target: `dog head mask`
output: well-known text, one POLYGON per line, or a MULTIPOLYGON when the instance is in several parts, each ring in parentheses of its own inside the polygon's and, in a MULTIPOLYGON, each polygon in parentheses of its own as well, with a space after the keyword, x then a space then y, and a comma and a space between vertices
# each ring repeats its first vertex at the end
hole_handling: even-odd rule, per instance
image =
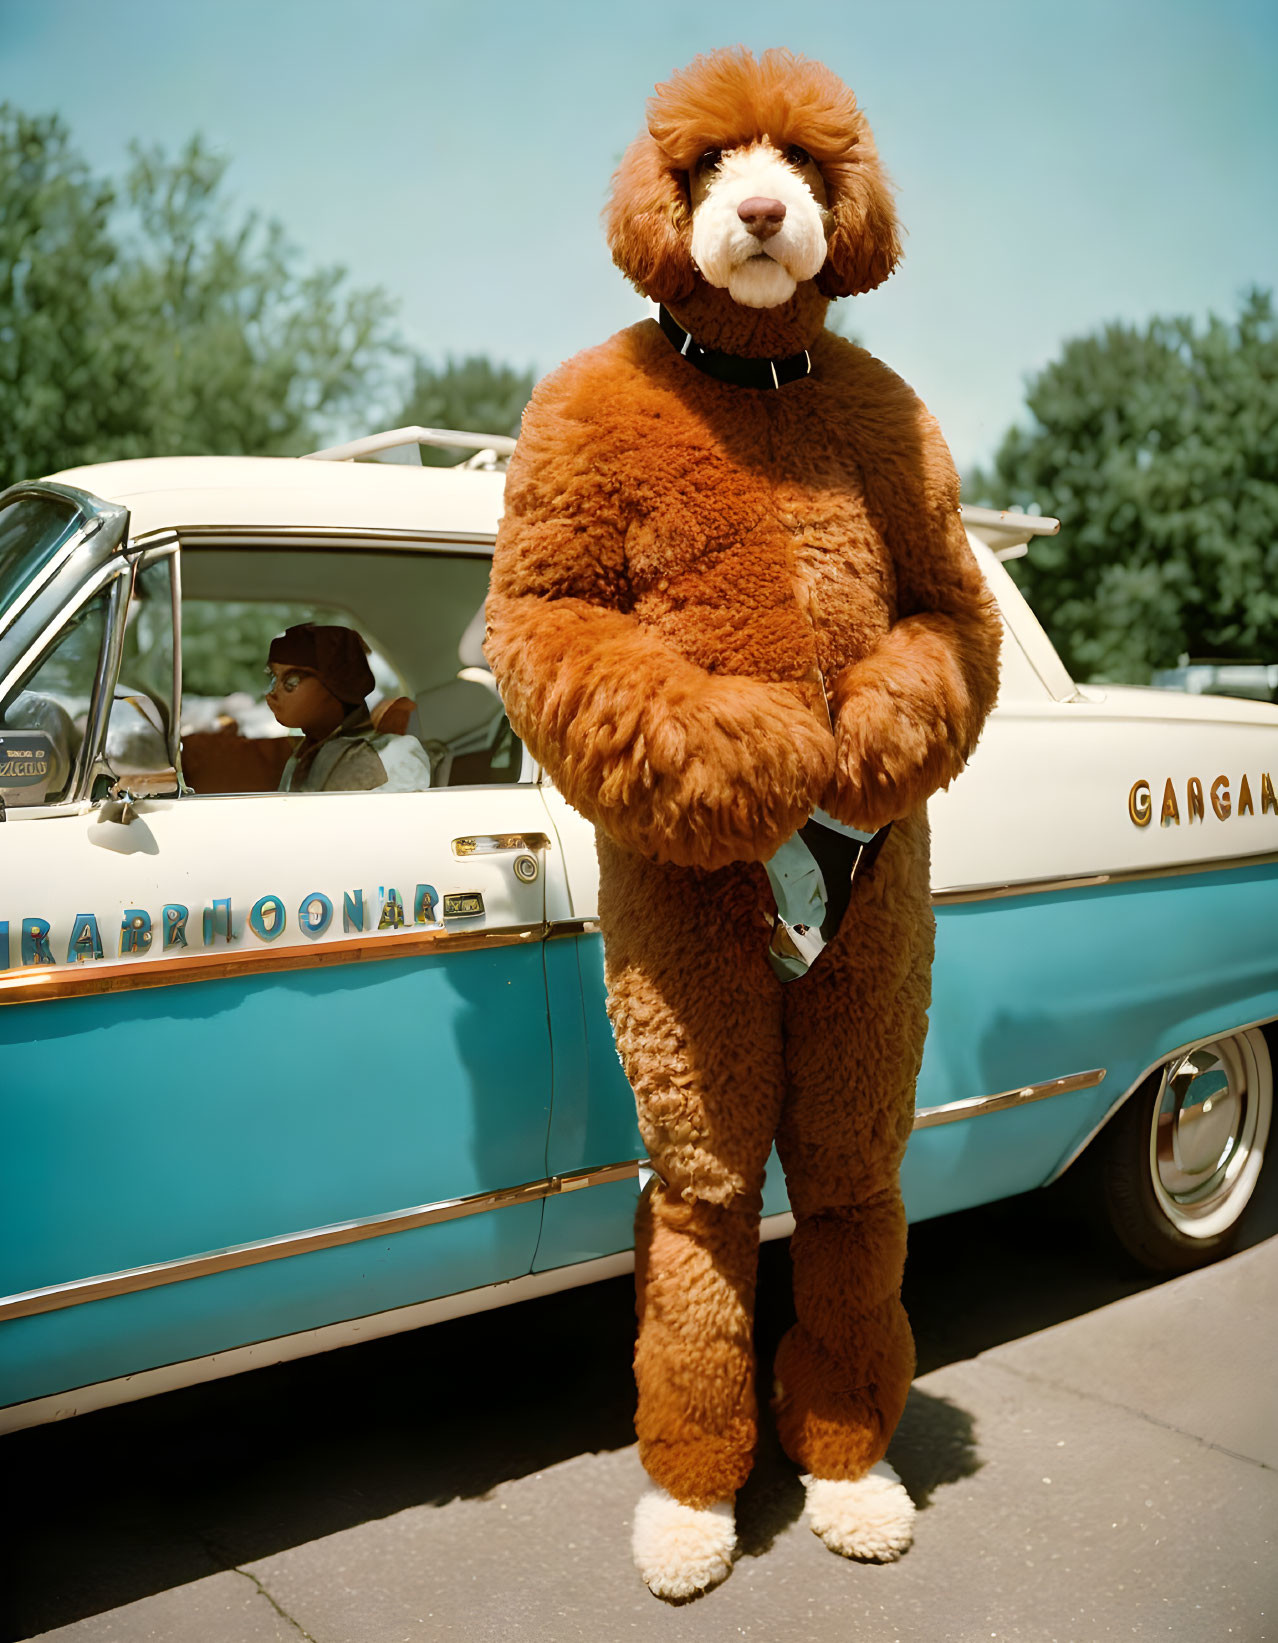
POLYGON ((756 58, 742 47, 702 56, 658 87, 649 104, 647 128, 629 147, 615 176, 605 221, 613 260, 641 292, 658 302, 678 303, 690 296, 700 280, 724 290, 743 307, 768 308, 784 302, 809 278, 827 298, 862 294, 888 278, 901 254, 893 199, 866 121, 851 91, 825 66, 777 48, 756 58))

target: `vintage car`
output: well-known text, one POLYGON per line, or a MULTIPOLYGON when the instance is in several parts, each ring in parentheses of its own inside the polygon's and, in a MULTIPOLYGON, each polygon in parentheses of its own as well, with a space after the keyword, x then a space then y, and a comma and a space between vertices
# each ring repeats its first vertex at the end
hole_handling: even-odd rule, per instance
MULTIPOLYGON (((482 611, 509 441, 468 438, 477 455, 455 469, 355 459, 461 437, 403 429, 308 459, 173 458, 104 464, 13 487, 0 496, 0 1204, 0 1428, 14 1428, 589 1281, 627 1268, 644 1154, 604 1012, 594 839, 512 734, 482 657, 482 611), (283 624, 316 611, 358 630, 372 647, 393 721, 430 754, 425 791, 276 792, 282 753, 247 696, 184 704, 184 651, 257 605, 283 624)), ((938 940, 931 1024, 903 1180, 910 1216, 932 1217, 1051 1183, 1082 1155, 1127 1246, 1155 1268, 1195 1264, 1225 1248, 1256 1186, 1269 1129, 1278 996, 1278 708, 1257 702, 1075 685, 1001 562, 1055 522, 971 511, 968 534, 1007 625, 1000 701, 968 772, 931 805, 938 940)), ((784 1185, 770 1170, 764 1235, 789 1231, 784 1185)))

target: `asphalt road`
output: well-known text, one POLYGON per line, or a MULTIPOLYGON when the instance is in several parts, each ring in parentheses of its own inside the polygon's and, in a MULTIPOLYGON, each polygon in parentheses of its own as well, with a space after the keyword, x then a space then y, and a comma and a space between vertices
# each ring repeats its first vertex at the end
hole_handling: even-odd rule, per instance
MULTIPOLYGON (((398 1639, 738 1638, 946 1643, 992 1638, 1089 1643, 1112 1637, 1261 1643, 1278 1602, 1278 1402, 1273 1371, 1278 1270, 1278 1170, 1273 1170, 1246 1224, 1241 1254, 1204 1273, 1163 1281, 1123 1271, 1115 1255, 1082 1235, 1048 1193, 913 1227, 905 1291, 919 1351, 918 1379, 891 1455, 921 1509, 915 1547, 900 1564, 880 1569, 835 1559, 801 1525, 802 1489, 770 1439, 737 1508, 743 1554, 725 1587, 683 1607, 653 1600, 629 1567, 628 1515, 642 1480, 632 1447, 632 1291, 629 1277, 0 1439, 4 1497, 17 1515, 5 1537, 3 1640, 54 1632, 69 1643, 127 1643, 145 1638, 215 1643, 398 1643, 398 1639)), ((790 1319, 787 1246, 763 1250, 758 1335, 767 1354, 790 1319)))

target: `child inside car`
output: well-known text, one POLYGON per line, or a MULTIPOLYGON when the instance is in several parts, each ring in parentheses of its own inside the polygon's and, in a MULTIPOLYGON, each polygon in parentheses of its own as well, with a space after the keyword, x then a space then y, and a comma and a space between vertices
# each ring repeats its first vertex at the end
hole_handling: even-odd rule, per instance
POLYGON ((279 724, 303 733, 280 774, 279 791, 289 792, 386 790, 403 792, 425 790, 431 786, 430 758, 415 737, 378 730, 370 715, 366 699, 375 686, 364 642, 353 629, 305 622, 289 628, 270 642, 267 667, 272 679, 265 700, 279 724))

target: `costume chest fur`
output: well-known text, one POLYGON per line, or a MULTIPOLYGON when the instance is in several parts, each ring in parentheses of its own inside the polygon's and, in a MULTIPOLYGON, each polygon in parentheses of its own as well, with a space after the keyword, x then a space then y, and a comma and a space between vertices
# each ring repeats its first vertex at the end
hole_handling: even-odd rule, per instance
MULTIPOLYGON (((756 811, 738 828, 726 820, 733 849, 671 845, 670 826, 636 836, 609 801, 604 763, 619 747, 635 704, 617 703, 617 712, 598 700, 606 673, 623 675, 633 687, 665 649, 710 678, 752 680, 782 687, 814 725, 826 720, 823 682, 832 714, 852 687, 864 694, 856 754, 828 785, 807 770, 807 802, 815 791, 837 817, 854 825, 877 826, 903 815, 961 768, 988 702, 971 703, 966 678, 949 694, 933 677, 910 712, 920 669, 933 669, 937 647, 920 634, 912 647, 887 636, 912 613, 952 609, 956 601, 997 627, 963 539, 952 463, 931 416, 906 385, 869 353, 824 331, 812 348, 812 375, 775 392, 725 384, 701 374, 674 350, 655 322, 645 321, 582 353, 539 386, 526 414, 506 490, 508 507, 494 564, 489 643, 514 725, 574 804, 625 843, 661 858, 708 866, 766 854, 785 834, 756 811), (572 626, 571 606, 611 610, 650 636, 659 648, 636 657, 632 673, 618 654, 589 658, 601 664, 573 690, 569 675, 559 679, 560 714, 520 689, 531 671, 511 653, 533 639, 527 610, 517 613, 513 594, 543 595, 536 618, 543 658, 532 674, 555 668, 555 627, 572 626), (557 731, 565 714, 586 707, 617 746, 600 748, 600 792, 575 779, 585 748, 564 747, 557 731)), ((992 697, 995 659, 975 657, 992 697)), ((751 705, 744 704, 743 734, 750 731, 751 705)), ((565 631, 564 657, 578 635, 565 631)), ((765 734, 756 755, 768 759, 765 734)))
MULTIPOLYGON (((859 350, 830 335, 816 348, 815 376, 776 392, 740 388, 705 377, 678 356, 654 322, 633 328, 567 366, 549 385, 534 417, 573 417, 580 423, 581 454, 616 484, 607 500, 619 510, 623 530, 605 567, 638 619, 707 671, 781 680, 811 679, 814 662, 827 679, 869 651, 897 617, 896 579, 887 545, 892 476, 883 474, 883 456, 914 432, 906 395, 897 381, 859 350), (875 474, 877 498, 866 495, 866 471, 875 474)), ((920 485, 900 477, 920 505, 920 485)), ((554 482, 558 475, 542 473, 535 483, 554 482)))

